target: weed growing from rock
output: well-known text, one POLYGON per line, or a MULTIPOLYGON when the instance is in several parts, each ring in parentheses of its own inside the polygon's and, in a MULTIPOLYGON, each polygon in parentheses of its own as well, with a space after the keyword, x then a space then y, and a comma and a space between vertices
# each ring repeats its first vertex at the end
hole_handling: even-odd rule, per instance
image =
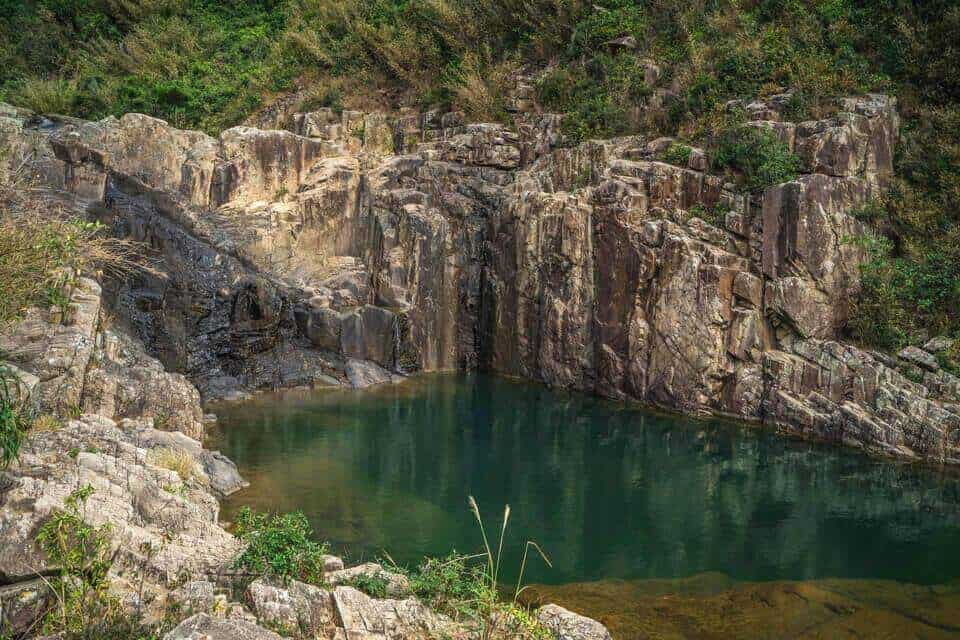
POLYGON ((30 422, 25 402, 20 393, 22 388, 20 380, 16 373, 8 367, 0 367, 0 468, 5 468, 18 459, 23 439, 30 422))
POLYGON ((273 515, 257 513, 245 507, 236 516, 235 535, 248 545, 236 562, 236 567, 255 575, 276 577, 286 581, 293 579, 310 584, 323 585, 323 557, 327 551, 327 545, 315 542, 312 530, 305 515, 301 512, 273 515))
POLYGON ((92 526, 85 521, 86 502, 95 490, 86 484, 69 495, 65 501, 63 509, 55 512, 39 530, 36 541, 45 554, 50 565, 58 568, 56 577, 47 581, 54 595, 55 603, 42 619, 42 632, 68 640, 128 640, 132 638, 147 640, 158 637, 156 631, 143 624, 140 617, 124 610, 119 599, 110 593, 108 576, 113 564, 110 542, 110 525, 92 526))

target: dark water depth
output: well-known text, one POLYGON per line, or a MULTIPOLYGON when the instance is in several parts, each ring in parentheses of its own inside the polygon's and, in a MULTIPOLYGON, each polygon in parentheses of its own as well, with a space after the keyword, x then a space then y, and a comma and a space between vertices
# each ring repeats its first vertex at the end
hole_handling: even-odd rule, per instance
POLYGON ((513 553, 504 561, 509 575, 517 566, 523 540, 535 539, 553 559, 553 569, 533 561, 527 576, 531 582, 559 584, 605 579, 673 579, 714 571, 738 581, 805 580, 824 578, 888 579, 918 584, 943 583, 960 577, 960 487, 956 475, 876 460, 824 446, 787 440, 754 429, 659 414, 577 394, 558 393, 535 385, 484 375, 427 376, 381 390, 274 396, 218 409, 221 425, 210 442, 235 461, 253 486, 227 501, 225 519, 241 504, 265 510, 304 510, 320 537, 357 560, 387 553, 400 563, 414 563, 423 556, 478 551, 481 536, 466 506, 467 495, 475 495, 486 517, 488 531, 497 527, 505 502, 513 508, 507 538, 513 553))

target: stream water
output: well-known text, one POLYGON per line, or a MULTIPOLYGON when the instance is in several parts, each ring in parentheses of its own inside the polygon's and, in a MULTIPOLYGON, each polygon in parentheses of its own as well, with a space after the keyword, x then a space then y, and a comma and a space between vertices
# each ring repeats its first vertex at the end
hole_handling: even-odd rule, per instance
POLYGON ((531 561, 524 580, 538 585, 533 593, 602 619, 618 637, 852 637, 875 630, 879 637, 949 637, 960 630, 960 479, 953 473, 878 460, 827 446, 784 439, 755 428, 718 421, 700 421, 502 378, 479 375, 429 375, 374 390, 289 393, 216 408, 221 423, 208 443, 233 459, 252 486, 224 503, 225 520, 241 505, 272 511, 303 510, 320 538, 330 542, 334 550, 357 561, 387 554, 400 563, 415 563, 424 556, 479 550, 480 532, 467 507, 467 496, 475 495, 490 529, 497 529, 505 503, 512 507, 504 565, 513 580, 524 540, 536 540, 552 559, 553 568, 531 561))

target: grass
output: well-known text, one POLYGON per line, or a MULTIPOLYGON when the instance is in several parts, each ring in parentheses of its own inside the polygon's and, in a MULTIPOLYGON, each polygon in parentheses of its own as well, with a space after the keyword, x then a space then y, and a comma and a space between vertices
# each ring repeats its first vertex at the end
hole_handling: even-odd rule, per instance
POLYGON ((188 483, 199 475, 200 470, 194 458, 186 451, 177 447, 160 447, 151 450, 148 454, 148 462, 156 466, 176 472, 183 483, 188 483))
POLYGON ((69 290, 79 275, 99 271, 122 277, 137 269, 150 269, 139 257, 138 244, 109 236, 102 225, 76 218, 60 206, 42 199, 23 175, 23 170, 13 171, 0 171, 0 328, 16 320, 27 308, 37 306, 57 306, 65 313, 69 300, 69 290))
POLYGON ((35 417, 30 426, 30 432, 47 432, 59 430, 63 426, 61 421, 57 417, 50 414, 45 413, 35 417))
POLYGON ((468 501, 469 508, 478 525, 484 550, 474 555, 464 555, 454 552, 443 558, 425 558, 416 568, 410 569, 399 566, 388 559, 386 565, 392 570, 403 574, 408 578, 411 593, 430 608, 474 629, 481 639, 508 638, 520 640, 544 640, 550 636, 526 607, 520 604, 519 597, 524 590, 523 579, 530 549, 534 550, 549 567, 549 559, 535 542, 527 540, 516 584, 506 585, 501 579, 503 552, 510 515, 510 506, 505 506, 497 538, 491 544, 476 500, 471 496, 468 501))
POLYGON ((20 450, 26 433, 30 424, 30 417, 29 400, 22 397, 20 380, 16 373, 8 367, 0 366, 0 469, 6 468, 13 462, 19 459, 20 450))

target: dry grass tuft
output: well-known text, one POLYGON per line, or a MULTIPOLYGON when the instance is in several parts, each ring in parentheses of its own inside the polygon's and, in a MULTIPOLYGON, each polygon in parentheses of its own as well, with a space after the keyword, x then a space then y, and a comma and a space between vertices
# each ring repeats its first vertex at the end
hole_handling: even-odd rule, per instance
POLYGON ((151 450, 148 456, 148 462, 156 466, 176 472, 180 477, 182 482, 186 483, 198 476, 200 471, 196 462, 188 452, 182 449, 175 447, 162 447, 151 450))
POLYGON ((103 225, 78 218, 76 212, 70 211, 61 203, 49 197, 23 177, 25 162, 16 170, 0 170, 0 327, 17 318, 25 309, 33 306, 56 305, 65 308, 68 301, 70 288, 78 276, 99 271, 115 277, 123 277, 133 271, 150 269, 142 257, 139 243, 109 236, 103 225))
POLYGON ((30 429, 31 432, 47 432, 59 430, 63 426, 60 420, 50 414, 42 414, 33 419, 30 429))

